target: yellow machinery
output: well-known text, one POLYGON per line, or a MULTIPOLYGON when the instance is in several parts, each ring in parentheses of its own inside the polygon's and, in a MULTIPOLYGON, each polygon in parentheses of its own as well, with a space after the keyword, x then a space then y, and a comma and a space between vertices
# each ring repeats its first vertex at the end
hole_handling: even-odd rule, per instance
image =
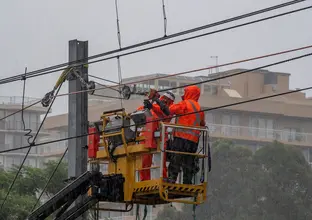
MULTIPOLYGON (((104 112, 100 121, 96 123, 94 128, 90 128, 89 133, 93 132, 89 139, 89 161, 92 165, 108 163, 106 175, 111 176, 118 174, 122 175, 124 179, 123 192, 123 202, 127 204, 144 204, 149 205, 162 204, 174 202, 193 204, 200 204, 204 202, 206 197, 208 166, 208 129, 204 127, 187 127, 174 124, 160 123, 161 130, 154 132, 153 136, 156 140, 157 148, 147 148, 146 143, 146 137, 140 135, 142 130, 152 129, 152 124, 147 121, 152 117, 148 109, 129 114, 127 114, 123 108, 116 111, 104 112), (194 185, 190 185, 178 183, 168 183, 163 177, 164 153, 179 154, 188 154, 202 159, 201 172, 203 174, 201 183, 194 185), (206 141, 200 147, 204 153, 197 153, 193 154, 184 152, 168 151, 164 151, 165 141, 165 135, 171 135, 166 132, 170 128, 178 128, 200 130, 206 141), (161 154, 160 165, 148 168, 142 168, 142 155, 147 153, 157 155, 161 154), (149 180, 141 181, 136 177, 139 171, 145 169, 155 169, 159 168, 160 177, 149 180)), ((88 195, 92 195, 92 190, 90 190, 88 195)))
POLYGON ((147 109, 130 114, 126 114, 125 109, 119 109, 114 111, 106 112, 101 116, 101 120, 89 128, 88 153, 90 169, 75 179, 46 202, 35 210, 28 216, 27 220, 44 220, 54 212, 55 219, 62 220, 73 220, 89 209, 112 211, 120 211, 127 212, 132 210, 134 204, 154 205, 175 202, 193 204, 199 204, 204 202, 206 198, 207 175, 210 168, 210 156, 208 141, 208 132, 207 128, 181 126, 173 124, 168 124, 160 122, 160 130, 155 130, 157 123, 149 123, 152 119, 151 113, 147 109), (171 154, 187 154, 189 153, 165 150, 165 137, 170 138, 171 133, 167 130, 176 128, 191 129, 200 130, 203 139, 199 146, 199 152, 192 155, 203 163, 199 167, 200 180, 198 184, 190 185, 178 183, 170 183, 163 178, 164 155, 168 153, 171 154), (142 168, 142 155, 147 154, 154 154, 154 158, 160 155, 160 166, 155 166, 147 168, 142 168), (155 169, 160 167, 159 177, 155 177, 141 182, 137 175, 139 171, 145 169, 155 169), (115 203, 113 206, 116 207, 116 203, 120 203, 125 204, 125 209, 105 208, 99 202, 115 203), (151 140, 156 148, 146 148, 151 144, 151 140), (108 166, 105 168, 100 168, 102 165, 108 166), (71 206, 75 202, 75 206, 71 206))

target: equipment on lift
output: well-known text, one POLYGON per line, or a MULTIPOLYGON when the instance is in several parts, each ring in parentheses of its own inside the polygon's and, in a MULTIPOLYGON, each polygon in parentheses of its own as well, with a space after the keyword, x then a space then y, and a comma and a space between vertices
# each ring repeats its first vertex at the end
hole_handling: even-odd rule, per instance
MULTIPOLYGON (((150 137, 154 137, 157 144, 157 148, 150 148, 144 145, 149 141, 141 142, 147 138, 140 133, 140 129, 150 119, 151 113, 148 109, 137 111, 131 114, 127 114, 123 108, 102 113, 101 120, 89 127, 88 148, 88 152, 89 162, 93 170, 86 172, 76 179, 57 194, 51 199, 33 212, 27 220, 44 219, 59 209, 56 219, 62 219, 67 220, 74 219, 79 216, 99 202, 108 202, 121 203, 125 204, 125 210, 115 210, 100 208, 100 210, 130 212, 134 204, 153 205, 170 203, 175 202, 193 204, 200 204, 205 201, 206 196, 208 169, 210 170, 210 163, 207 159, 210 152, 208 148, 208 129, 205 127, 190 127, 173 124, 169 124, 160 122, 161 130, 160 135, 145 133, 150 137), (192 184, 170 183, 163 178, 164 153, 177 154, 188 154, 202 159, 202 163, 201 172, 202 176, 199 184, 192 184), (168 127, 196 130, 201 131, 204 140, 202 148, 204 153, 190 153, 164 150, 166 131, 168 127), (137 181, 137 172, 147 168, 142 168, 142 155, 147 153, 150 154, 161 154, 160 169, 160 177, 149 180, 141 181, 137 181), (87 196, 82 197, 82 202, 67 211, 68 207, 81 195, 85 195, 87 192, 87 196), (99 169, 99 164, 107 163, 107 173, 102 173, 99 169)), ((158 167, 151 167, 147 169, 160 168, 158 167)))

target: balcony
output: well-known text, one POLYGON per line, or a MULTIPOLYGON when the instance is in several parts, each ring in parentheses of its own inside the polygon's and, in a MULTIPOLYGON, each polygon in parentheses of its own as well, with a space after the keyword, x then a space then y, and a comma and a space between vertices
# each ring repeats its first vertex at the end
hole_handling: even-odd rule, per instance
POLYGON ((305 146, 312 146, 312 133, 293 133, 281 130, 270 129, 266 129, 251 127, 236 126, 217 124, 209 124, 210 136, 218 138, 229 138, 242 140, 270 142, 275 140, 287 144, 305 146))
MULTIPOLYGON (((5 130, 23 130, 23 122, 21 121, 6 121, 5 124, 5 130)), ((30 123, 29 125, 29 123, 25 124, 25 128, 28 129, 30 128, 31 129, 34 131, 36 131, 39 127, 40 123, 34 122, 30 123)))
MULTIPOLYGON (((22 105, 23 97, 15 96, 10 97, 6 96, 0 96, 0 104, 17 105, 22 105)), ((27 105, 31 104, 41 99, 39 98, 34 98, 28 97, 24 97, 24 104, 27 105)))

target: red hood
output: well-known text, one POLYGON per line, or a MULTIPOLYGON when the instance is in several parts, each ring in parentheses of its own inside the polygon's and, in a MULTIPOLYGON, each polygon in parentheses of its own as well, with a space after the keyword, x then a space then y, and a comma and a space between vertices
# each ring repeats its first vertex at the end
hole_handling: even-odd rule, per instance
POLYGON ((183 99, 186 100, 193 100, 197 102, 199 100, 200 94, 200 88, 196 87, 198 86, 192 85, 194 86, 189 86, 184 88, 184 92, 183 99))

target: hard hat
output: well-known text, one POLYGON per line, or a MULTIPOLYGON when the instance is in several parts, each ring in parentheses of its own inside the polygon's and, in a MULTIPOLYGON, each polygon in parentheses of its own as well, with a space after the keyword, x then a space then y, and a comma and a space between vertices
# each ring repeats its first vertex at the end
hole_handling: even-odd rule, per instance
POLYGON ((175 101, 175 96, 172 92, 168 91, 162 96, 164 96, 168 98, 173 101, 175 101))

